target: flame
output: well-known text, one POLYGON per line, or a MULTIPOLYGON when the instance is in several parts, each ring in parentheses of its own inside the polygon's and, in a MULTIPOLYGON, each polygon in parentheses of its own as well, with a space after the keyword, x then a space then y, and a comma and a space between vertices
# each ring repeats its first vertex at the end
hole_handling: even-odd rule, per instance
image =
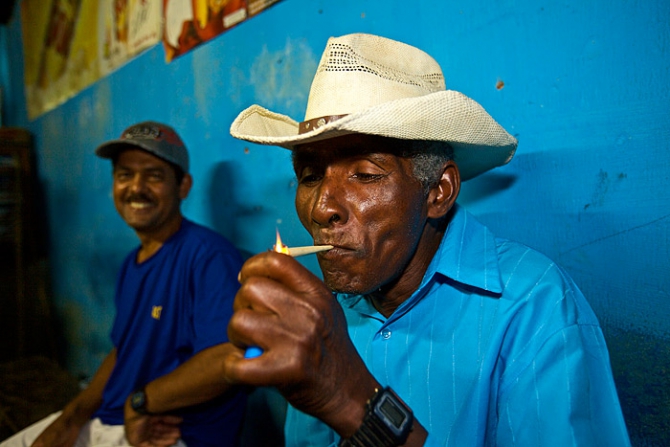
POLYGON ((274 247, 274 251, 280 253, 286 254, 289 255, 290 253, 288 246, 284 245, 281 240, 280 235, 278 230, 277 229, 276 236, 276 243, 274 247))

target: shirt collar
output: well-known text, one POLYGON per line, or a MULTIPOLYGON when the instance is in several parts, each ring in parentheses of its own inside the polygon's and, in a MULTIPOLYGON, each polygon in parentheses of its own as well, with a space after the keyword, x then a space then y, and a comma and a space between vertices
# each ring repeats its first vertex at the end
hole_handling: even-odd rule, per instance
POLYGON ((468 212, 456 203, 452 219, 438 249, 425 274, 419 289, 423 288, 437 273, 462 284, 496 294, 502 294, 503 288, 498 261, 497 245, 494 236, 488 228, 480 223, 468 212))

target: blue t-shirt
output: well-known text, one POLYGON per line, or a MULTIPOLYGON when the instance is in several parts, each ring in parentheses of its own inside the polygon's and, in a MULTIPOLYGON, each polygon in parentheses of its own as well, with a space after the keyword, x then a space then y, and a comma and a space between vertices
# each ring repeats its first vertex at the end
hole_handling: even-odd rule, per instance
MULTIPOLYGON (((525 246, 497 238, 462 208, 457 207, 447 232, 418 289, 387 320, 363 296, 337 295, 347 318, 350 337, 372 374, 384 385, 390 385, 412 409, 415 415, 429 433, 425 446, 571 446, 575 445, 626 446, 630 444, 612 376, 607 348, 598 321, 582 294, 566 274, 546 257, 525 246)), ((285 428, 287 446, 333 446, 340 437, 323 423, 290 407, 285 428)))
MULTIPOLYGON (((227 341, 227 325, 233 311, 232 304, 239 285, 237 278, 243 261, 239 252, 229 241, 212 230, 183 219, 180 230, 170 237, 154 255, 140 264, 136 262, 139 247, 129 254, 122 265, 118 280, 115 301, 117 313, 110 336, 117 351, 116 364, 103 393, 103 404, 95 415, 106 424, 119 425, 124 423, 123 414, 124 402, 131 392, 151 381, 172 371, 202 350, 227 341)), ((233 446, 241 424, 246 399, 242 391, 233 391, 211 401, 174 412, 184 417, 181 429, 183 441, 190 446, 233 446)))

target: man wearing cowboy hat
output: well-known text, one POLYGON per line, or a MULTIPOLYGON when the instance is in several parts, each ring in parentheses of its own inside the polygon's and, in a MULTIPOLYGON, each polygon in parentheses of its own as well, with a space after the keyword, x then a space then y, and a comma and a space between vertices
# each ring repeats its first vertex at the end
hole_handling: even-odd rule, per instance
POLYGON ((495 236, 455 202, 462 182, 510 161, 518 144, 478 103, 458 92, 445 90, 444 78, 437 62, 419 49, 378 36, 355 34, 330 39, 314 78, 303 123, 254 105, 240 114, 231 126, 231 134, 239 139, 291 149, 298 184, 295 202, 299 218, 316 243, 335 247, 318 255, 323 282, 289 256, 271 252, 254 256, 243 265, 229 337, 239 349, 226 357, 228 382, 276 386, 290 403, 286 423, 287 446, 504 445, 630 445, 613 381, 605 341, 596 318, 580 291, 565 272, 544 256, 524 246, 495 236), (256 358, 244 358, 244 348, 257 345, 264 352, 256 358))

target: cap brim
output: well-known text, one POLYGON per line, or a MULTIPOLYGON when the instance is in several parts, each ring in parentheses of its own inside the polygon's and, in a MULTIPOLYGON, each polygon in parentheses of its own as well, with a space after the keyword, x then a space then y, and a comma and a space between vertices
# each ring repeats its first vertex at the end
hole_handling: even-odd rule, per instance
POLYGON ((120 151, 134 148, 138 148, 149 152, 153 154, 155 153, 151 148, 143 146, 135 141, 131 142, 121 139, 111 140, 102 144, 95 149, 95 154, 100 157, 110 159, 115 157, 120 151))
POLYGON ((146 140, 146 142, 140 139, 132 140, 117 139, 106 142, 96 148, 95 154, 102 158, 111 159, 115 158, 121 151, 131 149, 137 149, 142 150, 160 159, 179 167, 187 172, 185 168, 180 166, 178 162, 167 157, 155 148, 151 142, 151 140, 146 140))

